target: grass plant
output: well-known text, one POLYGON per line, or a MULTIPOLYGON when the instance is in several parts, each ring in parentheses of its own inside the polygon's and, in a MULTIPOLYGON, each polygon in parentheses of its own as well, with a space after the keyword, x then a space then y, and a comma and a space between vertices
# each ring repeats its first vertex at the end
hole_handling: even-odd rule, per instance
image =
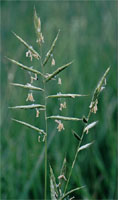
POLYGON ((60 114, 48 116, 48 108, 49 104, 48 100, 60 99, 60 100, 64 99, 64 102, 61 102, 59 110, 61 111, 66 108, 66 99, 70 98, 74 101, 75 98, 88 97, 88 94, 80 94, 62 93, 60 92, 56 94, 48 94, 47 85, 50 82, 55 82, 61 85, 61 79, 59 75, 64 71, 72 66, 73 61, 56 68, 55 65, 55 60, 53 55, 58 37, 59 39, 60 29, 58 32, 50 48, 44 56, 42 51, 44 40, 41 27, 41 21, 37 14, 35 9, 34 14, 34 22, 35 30, 37 38, 36 41, 39 47, 39 52, 36 51, 34 47, 31 46, 15 33, 13 33, 16 37, 28 50, 26 53, 26 57, 27 57, 31 60, 36 59, 39 63, 39 70, 35 69, 34 67, 30 67, 15 60, 10 58, 7 58, 9 61, 16 65, 30 74, 31 82, 26 84, 18 83, 9 83, 13 86, 28 90, 28 95, 26 101, 31 102, 32 104, 9 107, 11 109, 26 109, 24 110, 32 109, 36 109, 36 117, 39 117, 40 111, 44 119, 44 128, 41 127, 43 123, 42 124, 40 120, 40 124, 39 128, 34 125, 27 122, 22 121, 18 119, 12 119, 13 121, 21 124, 32 129, 38 133, 38 142, 44 142, 45 148, 45 174, 44 199, 47 199, 48 177, 48 154, 47 149, 48 141, 47 137, 49 133, 48 128, 48 120, 54 120, 57 124, 57 130, 60 132, 65 129, 64 126, 63 121, 70 121, 70 123, 73 121, 83 123, 84 125, 81 136, 74 129, 72 126, 72 133, 77 140, 78 144, 69 173, 67 175, 66 168, 67 163, 65 157, 64 159, 60 173, 58 177, 58 184, 53 171, 53 167, 50 162, 50 195, 52 200, 59 200, 66 199, 64 200, 75 198, 71 197, 74 192, 81 189, 84 189, 85 185, 68 190, 68 186, 71 180, 72 173, 78 156, 79 152, 90 147, 94 142, 93 140, 89 143, 84 143, 84 139, 87 135, 91 128, 95 127, 99 121, 90 122, 91 115, 96 114, 97 110, 97 105, 99 100, 99 96, 105 88, 106 84, 106 77, 110 69, 108 67, 103 75, 100 80, 94 91, 90 104, 88 114, 86 117, 70 116, 60 115, 60 114), (38 102, 37 104, 34 103, 35 101, 33 94, 34 90, 38 91, 43 98, 43 103, 38 102), (40 78, 42 87, 38 87, 33 84, 40 78), (51 69, 55 68, 51 74, 45 66, 50 65, 51 69), (51 59, 51 64, 48 63, 51 59))

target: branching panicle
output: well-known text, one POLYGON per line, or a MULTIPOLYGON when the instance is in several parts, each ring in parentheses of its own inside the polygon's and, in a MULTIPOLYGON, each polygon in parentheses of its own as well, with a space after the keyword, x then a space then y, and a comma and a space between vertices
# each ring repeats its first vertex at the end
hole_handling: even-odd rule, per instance
MULTIPOLYGON (((60 30, 58 31, 57 35, 52 44, 43 61, 42 57, 45 55, 42 55, 42 50, 44 39, 42 32, 41 21, 34 9, 34 22, 35 30, 37 38, 36 42, 39 44, 40 50, 39 54, 33 47, 29 45, 19 36, 15 33, 13 33, 21 43, 25 45, 28 50, 26 53, 26 57, 30 57, 31 62, 33 58, 40 60, 40 64, 42 71, 34 69, 36 67, 29 67, 13 59, 7 58, 8 60, 22 69, 30 75, 31 82, 25 84, 15 83, 11 83, 12 86, 20 87, 20 88, 28 90, 28 95, 26 99, 27 102, 31 101, 31 103, 35 101, 33 94, 35 91, 40 92, 39 94, 43 95, 43 103, 40 104, 40 102, 33 104, 13 106, 9 107, 11 109, 24 109, 26 110, 31 109, 35 109, 36 113, 36 117, 38 117, 41 109, 44 113, 44 118, 45 126, 42 128, 36 127, 29 123, 16 119, 12 119, 12 120, 29 128, 34 131, 38 132, 38 140, 39 142, 43 141, 45 144, 45 176, 44 199, 47 200, 47 146, 48 124, 48 120, 54 120, 57 124, 57 128, 59 132, 65 130, 64 126, 62 121, 75 121, 77 124, 80 120, 80 124, 84 122, 84 127, 81 135, 72 130, 73 135, 77 139, 78 143, 77 149, 70 169, 69 175, 67 177, 66 168, 66 159, 64 159, 62 167, 60 173, 58 177, 58 184, 56 183, 56 179, 53 171, 50 165, 50 182, 51 200, 59 200, 66 199, 67 196, 69 200, 72 193, 85 187, 85 186, 75 188, 67 192, 68 185, 70 180, 75 163, 79 152, 91 146, 94 143, 92 142, 82 145, 84 137, 87 137, 88 131, 92 128, 97 125, 98 121, 91 122, 88 124, 90 120, 91 114, 97 112, 98 98, 106 83, 106 77, 110 69, 110 68, 107 69, 101 79, 94 91, 91 102, 90 103, 88 115, 87 117, 78 117, 65 116, 57 114, 58 115, 53 115, 49 116, 47 115, 48 105, 47 101, 50 99, 64 99, 63 103, 61 101, 59 109, 61 113, 63 109, 66 109, 66 101, 65 99, 70 98, 74 101, 75 97, 79 98, 80 97, 89 96, 84 94, 63 93, 65 94, 59 93, 51 95, 51 94, 47 95, 47 90, 46 86, 48 81, 52 81, 54 78, 57 79, 58 84, 61 85, 62 81, 60 77, 57 77, 58 75, 70 66, 74 62, 70 62, 58 68, 50 74, 47 71, 45 74, 45 69, 49 59, 52 58, 51 66, 54 66, 56 62, 52 54, 54 50, 59 36, 60 30), (39 77, 42 82, 42 88, 34 86, 33 83, 38 80, 39 77)), ((41 122, 40 125, 41 127, 41 122)))

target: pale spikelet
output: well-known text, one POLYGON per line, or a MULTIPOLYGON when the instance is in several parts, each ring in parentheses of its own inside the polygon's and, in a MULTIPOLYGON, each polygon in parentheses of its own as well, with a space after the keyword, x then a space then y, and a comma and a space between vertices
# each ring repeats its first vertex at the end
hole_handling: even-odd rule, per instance
POLYGON ((66 108, 66 102, 62 103, 61 102, 59 110, 62 111, 62 109, 66 108))
POLYGON ((44 37, 41 32, 40 35, 39 39, 36 40, 36 42, 40 44, 43 43, 44 43, 44 37))
POLYGON ((41 32, 41 21, 39 16, 37 22, 38 22, 37 26, 38 24, 37 31, 40 32, 41 32))
POLYGON ((34 16, 34 21, 35 29, 37 37, 36 43, 37 42, 40 46, 43 42, 44 44, 44 38, 41 31, 41 22, 40 17, 37 16, 36 10, 35 9, 34 16))
POLYGON ((64 126, 62 122, 60 121, 62 120, 55 120, 56 123, 58 123, 57 130, 58 128, 58 132, 61 132, 59 131, 64 130, 64 126))
POLYGON ((91 103, 89 107, 91 110, 91 112, 95 113, 95 115, 98 109, 97 108, 98 100, 96 98, 95 102, 91 102, 91 103))
POLYGON ((61 85, 62 83, 62 81, 60 77, 58 79, 58 84, 61 85))
POLYGON ((32 93, 28 93, 28 97, 27 97, 26 101, 30 101, 33 102, 35 101, 32 93))
POLYGON ((90 129, 94 127, 98 122, 99 121, 94 121, 96 122, 93 122, 88 125, 84 128, 84 133, 85 131, 87 135, 89 131, 89 129, 90 129))
POLYGON ((51 65, 54 66, 55 66, 55 60, 56 59, 52 58, 51 65))

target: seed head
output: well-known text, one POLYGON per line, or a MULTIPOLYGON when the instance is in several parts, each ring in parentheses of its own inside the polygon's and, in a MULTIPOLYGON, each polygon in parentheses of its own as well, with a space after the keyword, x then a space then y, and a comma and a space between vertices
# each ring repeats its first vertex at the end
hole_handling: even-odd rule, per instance
POLYGON ((96 98, 95 102, 91 102, 90 106, 89 107, 91 111, 92 112, 96 114, 96 113, 98 109, 97 108, 98 100, 96 98))

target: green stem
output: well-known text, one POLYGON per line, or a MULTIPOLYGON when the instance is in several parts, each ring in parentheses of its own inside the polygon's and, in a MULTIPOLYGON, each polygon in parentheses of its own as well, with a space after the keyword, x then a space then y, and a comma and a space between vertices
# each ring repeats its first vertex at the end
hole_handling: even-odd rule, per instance
MULTIPOLYGON (((84 130, 85 126, 84 126, 81 137, 81 139, 78 145, 75 155, 71 168, 69 174, 65 188, 64 193, 65 194, 67 190, 68 185, 70 180, 71 174, 72 176, 72 171, 75 165, 76 160, 79 152, 78 150, 83 140, 85 134, 84 130)), ((91 111, 90 110, 87 118, 89 122, 89 120, 91 115, 91 111)))
MULTIPOLYGON (((44 196, 44 200, 48 199, 47 198, 47 134, 48 130, 47 121, 47 103, 46 88, 44 75, 42 78, 43 80, 44 98, 45 112, 44 110, 45 120, 45 130, 46 134, 45 141, 45 181, 44 196)), ((45 74, 44 69, 42 58, 42 55, 41 55, 41 59, 39 60, 41 60, 41 64, 42 70, 43 75, 45 74)), ((41 53, 42 54, 42 50, 41 49, 41 53)))

